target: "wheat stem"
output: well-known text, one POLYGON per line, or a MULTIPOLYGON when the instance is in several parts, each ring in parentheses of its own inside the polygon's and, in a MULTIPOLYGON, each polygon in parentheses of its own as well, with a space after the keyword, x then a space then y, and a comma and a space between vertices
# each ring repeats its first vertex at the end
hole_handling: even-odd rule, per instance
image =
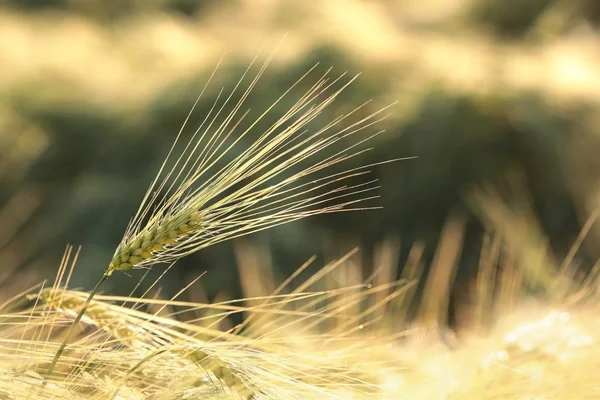
POLYGON ((93 298, 103 285, 107 281, 111 274, 112 273, 106 272, 102 277, 90 293, 82 307, 73 322, 70 326, 64 339, 56 353, 51 363, 46 372, 45 380, 42 383, 42 387, 45 387, 48 381, 48 379, 52 377, 55 368, 61 356, 65 350, 67 345, 70 340, 76 326, 83 316, 91 302, 93 298))

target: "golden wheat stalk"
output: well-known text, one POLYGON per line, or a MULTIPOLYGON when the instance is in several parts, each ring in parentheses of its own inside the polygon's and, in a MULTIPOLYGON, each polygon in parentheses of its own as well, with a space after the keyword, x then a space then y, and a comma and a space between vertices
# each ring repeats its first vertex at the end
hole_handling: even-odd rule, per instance
MULTIPOLYGON (((226 162, 235 147, 241 143, 275 107, 315 70, 315 66, 302 76, 253 122, 246 129, 241 129, 241 122, 247 114, 241 111, 252 90, 259 82, 272 58, 271 54, 242 92, 237 102, 232 101, 252 69, 258 57, 253 60, 228 96, 220 103, 221 93, 201 124, 192 134, 178 157, 174 155, 191 115, 215 73, 211 76, 188 115, 159 171, 147 191, 136 214, 130 223, 105 273, 88 297, 74 321, 72 327, 78 323, 95 295, 114 271, 146 267, 159 263, 172 263, 184 256, 216 243, 317 214, 373 208, 363 202, 379 197, 373 191, 377 190, 376 179, 352 183, 353 179, 368 174, 369 165, 323 175, 318 174, 369 150, 359 147, 383 131, 375 132, 337 149, 333 147, 383 119, 387 107, 340 128, 341 123, 364 107, 366 103, 315 130, 308 127, 357 77, 344 80, 345 74, 332 79, 328 70, 272 125, 260 133, 247 149, 226 162), (219 122, 222 112, 232 106, 232 111, 219 122)), ((69 340, 71 328, 46 373, 50 377, 69 340)))

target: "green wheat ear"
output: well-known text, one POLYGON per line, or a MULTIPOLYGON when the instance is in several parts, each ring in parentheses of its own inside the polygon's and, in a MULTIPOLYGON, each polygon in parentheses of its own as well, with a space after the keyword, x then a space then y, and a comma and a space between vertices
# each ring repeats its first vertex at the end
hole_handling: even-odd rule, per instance
POLYGON ((178 244, 178 240, 182 240, 186 237, 198 232, 201 230, 201 214, 198 212, 193 212, 189 215, 184 215, 180 218, 172 218, 166 217, 151 226, 147 226, 145 230, 137 233, 134 237, 128 240, 124 240, 118 247, 109 266, 109 271, 118 270, 129 270, 145 262, 152 262, 154 258, 165 253, 170 246, 174 246, 178 244))
POLYGON ((246 114, 239 115, 250 93, 259 81, 271 60, 272 54, 250 80, 236 103, 231 101, 256 63, 256 57, 231 92, 221 103, 219 95, 208 115, 195 131, 179 156, 172 156, 192 113, 214 76, 214 72, 190 111, 169 152, 116 250, 108 268, 82 307, 48 369, 46 379, 50 378, 70 338, 72 329, 80 320, 93 297, 113 272, 142 268, 161 263, 172 263, 180 258, 216 243, 316 214, 373 208, 363 202, 379 197, 372 192, 378 188, 375 180, 351 184, 352 179, 368 174, 368 166, 350 169, 345 172, 319 175, 323 171, 371 149, 360 149, 361 145, 381 132, 372 133, 326 155, 324 151, 387 117, 384 113, 387 107, 338 129, 338 125, 361 109, 365 104, 312 132, 307 126, 357 77, 344 80, 345 74, 330 80, 331 69, 325 71, 294 105, 240 154, 236 154, 222 167, 223 161, 233 150, 282 99, 316 70, 317 65, 303 75, 247 128, 239 129, 240 123, 246 114), (218 119, 225 108, 233 110, 218 124, 218 119), (299 172, 292 171, 301 163, 307 163, 307 167, 296 168, 299 172), (165 166, 175 163, 169 171, 165 166))

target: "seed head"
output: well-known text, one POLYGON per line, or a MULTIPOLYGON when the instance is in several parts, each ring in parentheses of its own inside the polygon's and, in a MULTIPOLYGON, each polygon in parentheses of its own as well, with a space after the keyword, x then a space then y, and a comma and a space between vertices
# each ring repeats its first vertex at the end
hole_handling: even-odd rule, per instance
MULTIPOLYGON (((175 148, 190 117, 190 112, 170 151, 115 252, 107 273, 171 262, 213 244, 316 214, 370 208, 361 203, 378 197, 373 191, 377 189, 375 179, 351 185, 350 180, 368 173, 367 166, 347 170, 343 173, 320 173, 367 150, 357 148, 380 131, 336 150, 332 147, 384 118, 383 109, 340 128, 341 123, 357 113, 365 104, 317 129, 309 129, 308 124, 323 112, 355 78, 346 79, 344 74, 334 79, 328 78, 332 70, 327 70, 294 105, 271 126, 258 134, 257 138, 241 153, 232 155, 234 147, 257 130, 258 123, 270 113, 279 102, 317 70, 314 66, 254 121, 247 128, 241 129, 241 121, 247 113, 240 114, 250 93, 259 81, 269 63, 270 57, 252 79, 236 102, 231 101, 252 69, 254 60, 227 98, 221 100, 222 90, 201 124, 193 133, 179 156, 174 156, 175 148), (231 111, 221 122, 217 122, 224 110, 229 107, 231 111)), ((194 106, 206 90, 206 85, 194 106)))

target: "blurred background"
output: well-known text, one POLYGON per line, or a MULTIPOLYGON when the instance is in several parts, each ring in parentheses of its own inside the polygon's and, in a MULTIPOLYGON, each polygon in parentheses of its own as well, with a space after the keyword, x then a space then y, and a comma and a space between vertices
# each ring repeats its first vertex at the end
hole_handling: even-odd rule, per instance
MULTIPOLYGON (((163 295, 171 295, 205 270, 195 301, 235 297, 247 294, 242 287, 262 275, 279 282, 315 254, 320 266, 359 247, 351 262, 366 276, 383 261, 400 275, 408 260, 417 256, 426 272, 436 262, 445 271, 457 294, 476 275, 491 232, 510 248, 503 258, 532 262, 518 250, 525 245, 542 246, 553 261, 570 257, 585 276, 600 254, 600 231, 589 225, 580 246, 569 252, 597 207, 600 170, 600 3, 593 0, 417 0, 327 0, 311 2, 299 0, 0 0, 0 288, 5 298, 55 274, 66 244, 83 245, 71 285, 89 290, 105 269, 120 238, 195 99, 221 57, 226 54, 216 82, 195 113, 201 117, 221 87, 231 87, 265 44, 268 52, 288 34, 250 104, 264 109, 315 63, 334 67, 334 72, 363 73, 322 120, 328 121, 345 109, 373 98, 372 111, 398 100, 391 117, 381 124, 387 131, 374 142, 376 149, 357 163, 411 156, 419 157, 374 168, 381 182, 382 210, 311 218, 209 248, 180 262, 162 281, 163 295), (455 251, 438 252, 445 236, 455 251), (525 226, 510 222, 523 215, 525 226)), ((128 293, 144 271, 110 281, 110 293, 128 293)), ((257 283, 254 294, 269 290, 257 283)))

